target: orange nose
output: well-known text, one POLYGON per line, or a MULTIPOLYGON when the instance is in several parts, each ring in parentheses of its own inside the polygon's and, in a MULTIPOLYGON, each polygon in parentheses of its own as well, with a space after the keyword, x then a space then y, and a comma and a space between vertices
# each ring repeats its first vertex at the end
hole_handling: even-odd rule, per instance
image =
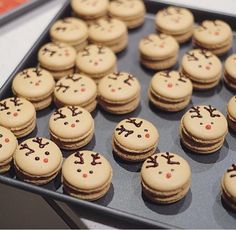
POLYGON ((75 126, 75 124, 71 124, 71 127, 74 128, 75 126))
POLYGON ((14 114, 13 112, 13 116, 16 116, 14 117, 18 116, 18 114, 16 111, 14 114))
POLYGON ((167 179, 171 178, 172 174, 171 173, 167 173, 166 176, 167 179))
POLYGON ((46 163, 48 163, 48 158, 44 158, 43 162, 46 163))
POLYGON ((208 66, 204 67, 208 70, 210 70, 210 66, 208 66))
POLYGON ((86 172, 84 175, 83 173, 83 177, 86 178, 87 176, 86 172))
POLYGON ((212 129, 211 128, 211 124, 210 126, 209 124, 204 127, 208 130, 212 129))
POLYGON ((168 86, 170 88, 174 87, 173 86, 173 84, 172 83, 168 83, 167 87, 168 86))
POLYGON ((146 136, 144 137, 149 138, 150 136, 150 134, 148 133, 144 135, 146 136))

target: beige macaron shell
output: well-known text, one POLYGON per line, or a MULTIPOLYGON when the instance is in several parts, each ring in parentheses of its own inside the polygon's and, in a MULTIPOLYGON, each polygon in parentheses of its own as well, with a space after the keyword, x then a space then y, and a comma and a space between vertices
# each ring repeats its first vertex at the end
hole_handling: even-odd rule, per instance
POLYGON ((11 131, 1 126, 0 127, 0 164, 5 161, 9 159, 13 155, 15 150, 16 150, 17 146, 18 143, 16 138, 11 131))
POLYGON ((205 107, 209 108, 209 106, 200 105, 199 108, 200 114, 203 118, 193 117, 191 116, 195 116, 198 114, 195 112, 189 112, 193 110, 191 109, 187 112, 186 113, 183 118, 183 123, 184 127, 188 133, 196 138, 198 138, 202 140, 212 140, 222 138, 227 132, 227 121, 223 114, 217 110, 212 113, 215 115, 220 115, 220 117, 211 117, 209 112, 205 109, 203 108, 205 107), (209 126, 211 128, 206 128, 209 126))
POLYGON ((92 98, 96 95, 97 89, 96 83, 90 78, 86 76, 79 74, 75 74, 73 75, 67 76, 59 80, 56 85, 54 92, 55 97, 61 102, 65 104, 72 105, 78 105, 86 103, 92 98), (67 89, 63 88, 63 86, 68 87, 67 89), (75 79, 75 81, 71 80, 75 79))
POLYGON ((116 64, 116 57, 112 50, 106 47, 103 47, 95 45, 89 45, 83 51, 79 52, 77 56, 76 63, 77 67, 83 72, 91 74, 102 73, 106 72, 108 70, 116 64))
POLYGON ((55 83, 53 78, 51 74, 47 71, 43 69, 30 68, 24 70, 16 75, 13 81, 12 86, 13 89, 16 94, 29 99, 41 97, 50 94, 53 90, 55 83))
POLYGON ((187 78, 181 75, 179 72, 175 71, 170 71, 166 78, 166 73, 164 72, 159 72, 155 74, 151 81, 151 87, 157 94, 162 96, 166 98, 175 99, 181 99, 191 95, 193 87, 191 81, 187 78))
POLYGON ((232 35, 232 31, 228 24, 220 20, 210 21, 211 20, 206 20, 202 22, 203 27, 201 25, 194 30, 194 38, 201 43, 205 45, 210 45, 219 44, 224 42, 230 39, 232 35))
POLYGON ((65 68, 69 68, 74 66, 76 56, 76 52, 74 48, 70 46, 63 43, 48 43, 46 44, 40 48, 38 55, 38 59, 41 65, 45 66, 50 69, 52 68, 56 70, 61 70, 65 68))
POLYGON ((70 155, 65 161, 62 168, 62 173, 63 177, 69 184, 78 189, 85 190, 89 190, 98 189, 105 185, 110 179, 112 175, 112 170, 110 164, 103 156, 99 154, 99 159, 95 161, 97 162, 101 162, 101 164, 92 165, 91 163, 93 162, 93 158, 90 154, 96 154, 95 152, 91 151, 81 151, 78 153, 83 154, 83 158, 84 162, 83 164, 76 164, 75 161, 79 161, 80 163, 79 157, 76 157, 75 154, 70 155), (80 168, 81 172, 76 171, 80 168), (93 170, 93 173, 88 173, 93 170), (86 173, 86 177, 84 176, 86 173))
POLYGON ((123 35, 127 32, 127 28, 124 22, 118 19, 114 18, 109 19, 103 18, 100 19, 90 25, 89 30, 89 38, 98 42, 104 42, 112 40, 117 39, 123 35))
POLYGON ((100 96, 109 101, 119 102, 122 101, 126 101, 133 98, 139 94, 140 90, 140 84, 137 79, 128 73, 123 72, 119 73, 119 76, 116 76, 116 74, 110 74, 102 79, 99 83, 98 88, 98 92, 100 96), (132 78, 129 80, 130 76, 132 78))
POLYGON ((225 62, 225 69, 226 73, 230 75, 230 77, 234 78, 236 81, 236 54, 233 54, 227 58, 225 62))
POLYGON ((131 119, 135 119, 135 122, 138 123, 142 122, 141 126, 140 127, 136 127, 135 125, 131 123, 127 123, 128 119, 123 120, 116 126, 114 134, 116 141, 124 147, 130 150, 144 150, 148 149, 152 147, 157 143, 159 136, 159 134, 157 130, 153 124, 146 120, 139 118, 129 118, 131 119), (120 133, 122 132, 120 130, 122 125, 126 130, 133 131, 133 133, 132 134, 127 136, 127 132, 120 133))
POLYGON ((133 16, 135 16, 145 12, 145 7, 142 0, 120 0, 116 1, 111 1, 111 2, 109 6, 109 12, 113 15, 126 18, 126 17, 129 18, 133 16))
MULTIPOLYGON (((231 194, 229 195, 235 199, 236 197, 236 176, 231 177, 232 175, 236 175, 236 171, 227 172, 227 170, 224 174, 223 179, 223 183, 225 191, 226 189, 227 194, 231 194)), ((232 169, 232 167, 228 168, 231 169, 232 169)))
POLYGON ((44 138, 42 139, 42 143, 44 144, 49 143, 42 148, 40 148, 38 143, 32 141, 37 139, 35 138, 31 138, 21 143, 18 147, 14 155, 14 159, 15 163, 20 170, 27 173, 31 175, 40 176, 46 175, 51 173, 58 169, 59 168, 62 161, 62 154, 60 150, 56 144, 49 140, 44 138), (21 149, 24 144, 28 144, 26 145, 35 152, 32 153, 27 155, 25 154, 30 151, 27 148, 21 149), (46 155, 45 152, 49 152, 49 155, 46 155), (38 156, 39 160, 35 160, 38 156))
POLYGON ((187 161, 178 155, 173 153, 168 153, 172 156, 171 161, 178 162, 180 163, 178 164, 169 164, 167 163, 167 159, 160 155, 165 155, 166 157, 166 153, 160 153, 150 156, 153 158, 157 156, 156 162, 157 160, 158 166, 156 167, 147 167, 154 165, 148 161, 150 161, 149 157, 146 161, 145 161, 142 167, 141 171, 141 175, 142 179, 146 185, 154 190, 166 192, 169 192, 174 190, 179 189, 185 185, 189 182, 190 182, 191 176, 191 170, 189 165, 187 161))
POLYGON ((161 34, 151 34, 144 38, 142 39, 139 44, 139 49, 142 54, 146 56, 156 58, 160 58, 160 59, 168 57, 173 56, 178 52, 179 46, 176 40, 172 37, 167 35, 161 34))
POLYGON ((82 137, 87 134, 93 128, 94 124, 93 118, 92 117, 89 112, 82 108, 77 106, 73 107, 76 109, 76 113, 80 113, 72 117, 72 112, 69 108, 72 106, 68 106, 58 109, 62 114, 66 116, 65 118, 57 119, 57 118, 61 116, 55 113, 57 112, 54 112, 50 118, 49 123, 49 127, 53 134, 60 138, 66 139, 82 137))
POLYGON ((50 33, 51 37, 59 41, 67 43, 76 42, 86 39, 88 35, 88 30, 87 26, 84 21, 81 20, 76 18, 70 17, 69 18, 65 18, 61 20, 56 21, 53 25, 50 30, 50 33))
POLYGON ((72 0, 71 3, 72 9, 78 14, 89 16, 96 16, 96 14, 100 14, 100 12, 106 11, 106 10, 108 7, 108 0, 85 0, 87 1, 81 0, 72 0))
POLYGON ((5 104, 8 108, 3 110, 1 109, 5 108, 1 105, 0 106, 0 125, 1 125, 8 128, 16 128, 25 125, 35 117, 35 109, 32 103, 23 98, 17 98, 18 102, 17 101, 18 106, 15 106, 14 102, 12 100, 15 98, 8 98, 1 101, 0 100, 0 104, 5 104))
POLYGON ((174 7, 170 6, 170 7, 164 9, 158 12, 156 16, 156 25, 164 29, 169 32, 177 33, 180 32, 188 30, 186 29, 191 29, 192 24, 193 26, 194 19, 192 14, 189 10, 182 8, 174 7))
POLYGON ((186 72, 195 78, 200 79, 208 79, 215 78, 221 73, 222 69, 222 65, 218 57, 217 57, 213 54, 211 52, 207 51, 206 52, 210 57, 207 58, 202 54, 200 49, 196 49, 190 51, 184 55, 182 62, 182 66, 185 72, 186 72), (198 60, 196 60, 188 55, 191 54, 195 56, 198 60))
POLYGON ((228 106, 227 104, 227 108, 229 115, 235 119, 236 119, 236 96, 233 96, 229 101, 228 106))

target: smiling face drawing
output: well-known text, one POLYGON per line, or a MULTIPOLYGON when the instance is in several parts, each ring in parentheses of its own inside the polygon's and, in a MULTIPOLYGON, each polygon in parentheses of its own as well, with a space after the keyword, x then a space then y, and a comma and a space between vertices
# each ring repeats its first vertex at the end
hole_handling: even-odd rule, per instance
POLYGON ((112 170, 110 165, 108 161, 104 157, 98 153, 91 151, 77 151, 77 152, 68 157, 65 161, 62 168, 63 179, 70 184, 79 189, 95 189, 103 187, 111 181, 112 174, 112 170))
POLYGON ((191 175, 191 171, 189 166, 186 160, 185 160, 177 154, 166 152, 155 154, 149 157, 144 163, 141 170, 142 179, 145 184, 155 190, 160 191, 172 191, 182 187, 188 183, 191 175))
POLYGON ((0 125, 3 125, 4 127, 13 128, 20 127, 23 125, 29 124, 29 122, 33 121, 34 118, 36 114, 33 104, 26 100, 22 98, 12 97, 14 98, 8 98, 1 101, 0 102, 0 125))
POLYGON ((219 59, 213 54, 209 51, 199 49, 195 49, 190 51, 185 54, 183 58, 182 63, 183 72, 189 73, 193 78, 202 79, 207 79, 208 81, 212 81, 218 78, 221 73, 222 69, 222 65, 219 59))
POLYGON ((108 70, 113 69, 116 63, 116 57, 114 53, 109 48, 101 46, 94 45, 90 45, 86 47, 80 52, 79 52, 77 57, 76 64, 79 70, 82 72, 93 74, 99 73, 103 73, 108 70))
POLYGON ((119 72, 117 73, 109 74, 109 75, 103 78, 100 82, 98 86, 98 94, 102 97, 110 101, 127 101, 128 99, 132 99, 138 95, 140 91, 140 85, 138 81, 135 77, 128 73, 123 72, 119 72))
POLYGON ((47 139, 39 137, 35 137, 27 140, 21 143, 16 150, 14 159, 18 168, 23 169, 24 172, 29 174, 32 175, 44 175, 50 173, 55 173, 61 165, 62 161, 62 155, 60 149, 51 141, 47 139))
POLYGON ((205 140, 205 139, 209 140, 220 139, 227 133, 227 122, 223 114, 219 111, 210 105, 206 106, 202 105, 198 106, 195 106, 190 109, 184 116, 182 120, 183 124, 183 125, 188 133, 190 133, 195 137, 200 139, 201 140, 205 140))
POLYGON ((94 123, 93 119, 89 112, 82 108, 77 106, 67 106, 59 109, 54 112, 50 118, 49 123, 50 131, 57 136, 58 136, 65 139, 83 137, 87 135, 88 135, 88 133, 93 131, 94 123))
POLYGON ((146 150, 152 148, 153 148, 153 146, 157 144, 159 136, 157 129, 153 126, 150 122, 140 118, 130 118, 123 120, 116 126, 114 135, 117 142, 122 143, 122 146, 127 147, 127 149, 138 150, 146 150))

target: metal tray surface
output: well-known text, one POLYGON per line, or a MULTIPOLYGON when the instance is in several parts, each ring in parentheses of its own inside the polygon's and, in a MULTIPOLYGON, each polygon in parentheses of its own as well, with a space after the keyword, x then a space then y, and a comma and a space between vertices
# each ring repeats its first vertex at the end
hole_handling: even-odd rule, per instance
MULTIPOLYGON (((138 44, 140 39, 150 33, 155 32, 154 17, 153 13, 167 5, 156 1, 145 1, 148 11, 145 23, 142 27, 129 32, 129 45, 127 49, 118 55, 118 70, 130 72, 140 80, 142 87, 142 98, 140 107, 131 114, 118 116, 111 115, 99 109, 92 113, 96 124, 95 136, 91 143, 82 149, 93 149, 103 154, 112 165, 114 173, 112 185, 107 195, 95 202, 88 202, 73 198, 63 193, 59 178, 45 186, 36 186, 22 182, 16 179, 13 171, 0 176, 0 182, 68 203, 81 212, 93 213, 102 218, 116 218, 125 221, 140 223, 140 226, 159 227, 200 228, 236 228, 236 215, 222 206, 220 194, 220 179, 227 167, 236 161, 236 134, 229 133, 221 150, 213 154, 204 156, 194 154, 181 147, 179 136, 179 126, 181 117, 192 104, 211 104, 226 114, 226 105, 233 93, 221 82, 215 89, 204 92, 194 92, 191 103, 184 111, 173 113, 162 112, 154 108, 149 102, 147 95, 148 86, 154 72, 143 68, 139 65, 138 44), (191 189, 183 200, 170 205, 159 205, 151 203, 142 195, 140 181, 140 172, 141 164, 130 164, 115 158, 112 152, 111 138, 114 128, 119 121, 129 116, 139 116, 152 122, 159 129, 160 139, 157 151, 169 151, 178 153, 188 161, 192 170, 192 182, 191 189)), ((11 83, 14 76, 17 72, 25 68, 37 65, 37 52, 41 45, 49 41, 48 31, 53 22, 51 23, 9 78, 0 91, 0 100, 11 95, 11 83)), ((37 129, 27 137, 40 136, 49 137, 48 128, 48 118, 55 108, 53 104, 51 107, 37 113, 37 129)), ((225 15, 193 9, 194 16, 197 22, 207 18, 220 18, 226 20, 235 30, 236 18, 229 15, 225 15)), ((178 69, 183 55, 187 51, 193 48, 191 42, 181 45, 178 64, 172 69, 178 69)), ((68 1, 57 15, 54 20, 70 15, 71 10, 68 1)), ((232 50, 226 55, 220 58, 224 61, 226 56, 236 51, 236 35, 234 32, 234 44, 232 50)), ((71 153, 63 151, 64 158, 71 153)))

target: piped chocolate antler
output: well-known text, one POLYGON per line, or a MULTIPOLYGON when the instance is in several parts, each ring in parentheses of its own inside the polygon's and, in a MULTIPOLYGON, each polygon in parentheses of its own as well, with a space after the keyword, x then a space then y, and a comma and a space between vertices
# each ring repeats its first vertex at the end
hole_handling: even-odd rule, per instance
POLYGON ((130 123, 135 125, 137 128, 141 127, 141 126, 143 122, 144 121, 136 122, 136 118, 127 118, 126 121, 126 123, 130 123))
POLYGON ((38 68, 35 68, 31 71, 34 72, 38 77, 41 76, 42 76, 42 69, 37 67, 38 68))
POLYGON ((201 54, 207 59, 211 58, 213 56, 209 51, 202 49, 199 51, 199 54, 201 54))
POLYGON ((34 151, 34 150, 29 147, 27 143, 23 144, 21 144, 19 149, 21 150, 25 149, 29 150, 24 154, 27 156, 28 156, 36 151, 34 151))
POLYGON ((200 113, 200 107, 198 106, 194 107, 194 106, 190 108, 189 113, 197 113, 195 115, 191 115, 191 118, 196 118, 194 117, 201 118, 202 118, 202 115, 200 113))
POLYGON ((198 61, 199 59, 195 56, 194 52, 190 53, 192 52, 187 52, 187 55, 188 61, 198 61))
POLYGON ((186 83, 187 81, 187 80, 186 76, 182 73, 180 71, 178 81, 180 81, 186 83))
POLYGON ((95 165, 99 164, 103 164, 101 162, 97 162, 95 161, 100 159, 99 153, 95 153, 97 154, 91 154, 91 155, 93 159, 91 163, 91 165, 95 166, 95 165))
POLYGON ((235 170, 235 174, 231 174, 230 177, 236 177, 236 164, 232 164, 232 167, 227 170, 227 173, 234 172, 235 170))
POLYGON ((28 70, 24 70, 19 74, 22 76, 24 76, 24 79, 30 78, 32 77, 28 74, 28 70))
POLYGON ((134 81, 134 77, 133 76, 129 74, 125 80, 124 79, 124 83, 130 86, 131 86, 131 85, 130 81, 134 81))
POLYGON ((3 101, 5 102, 0 102, 0 111, 8 110, 10 108, 6 105, 7 101, 3 101))
POLYGON ((69 79, 73 81, 74 82, 76 82, 82 79, 82 77, 80 76, 78 77, 74 74, 70 74, 64 79, 69 79))
POLYGON ((155 156, 151 156, 147 158, 147 163, 150 163, 150 165, 147 165, 146 168, 151 168, 151 167, 155 168, 158 167, 159 163, 158 165, 157 158, 158 157, 156 154, 155 156))
POLYGON ((64 93, 71 87, 67 85, 64 85, 64 84, 60 82, 59 84, 56 84, 55 88, 57 92, 61 90, 62 89, 63 89, 62 92, 64 93))
POLYGON ((175 157, 173 156, 175 155, 172 155, 168 152, 166 152, 166 155, 162 154, 161 153, 161 157, 165 157, 163 158, 167 159, 167 164, 169 164, 174 165, 172 164, 180 165, 180 162, 174 161, 170 159, 175 157))
POLYGON ((42 53, 44 56, 47 52, 50 56, 51 57, 56 54, 56 51, 51 50, 46 47, 42 49, 42 53))
POLYGON ((63 26, 59 26, 55 28, 55 31, 63 31, 64 32, 67 28, 63 26))
POLYGON ((127 137, 135 132, 133 130, 129 130, 127 129, 122 125, 119 126, 121 127, 116 128, 116 131, 120 131, 118 133, 118 135, 120 135, 123 133, 127 133, 123 136, 127 137))
POLYGON ((67 118, 66 117, 66 115, 62 114, 62 110, 60 109, 59 109, 54 112, 54 116, 59 115, 59 116, 54 118, 54 121, 61 119, 67 118))
POLYGON ((78 158, 80 159, 73 162, 76 164, 84 164, 83 153, 80 153, 80 151, 78 151, 73 155, 78 158))
POLYGON ((83 111, 78 111, 79 108, 74 106, 68 106, 67 108, 71 111, 72 115, 72 117, 76 116, 83 113, 81 112, 83 111))
POLYGON ((82 57, 87 56, 91 55, 90 54, 89 49, 88 47, 85 47, 82 52, 82 57))
POLYGON ((14 97, 9 100, 14 103, 14 106, 19 106, 23 104, 24 103, 20 103, 20 98, 14 97))
POLYGON ((105 47, 101 46, 98 46, 98 54, 105 54, 105 47))
POLYGON ((212 114, 216 111, 218 110, 214 108, 210 105, 207 106, 209 107, 204 107, 204 109, 208 111, 211 117, 221 117, 220 114, 212 114))
POLYGON ((171 78, 170 73, 172 71, 163 71, 158 74, 160 75, 167 78, 171 78))
POLYGON ((32 142, 37 143, 39 146, 39 148, 43 148, 50 143, 48 142, 42 143, 43 139, 43 138, 37 137, 33 139, 32 142))

